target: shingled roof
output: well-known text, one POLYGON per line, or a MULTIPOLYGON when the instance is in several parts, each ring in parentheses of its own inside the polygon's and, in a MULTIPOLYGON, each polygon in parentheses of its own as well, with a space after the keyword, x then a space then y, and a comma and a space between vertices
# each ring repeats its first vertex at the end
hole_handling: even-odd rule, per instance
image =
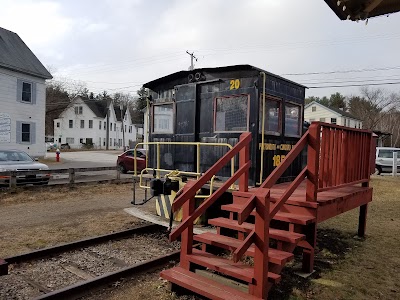
POLYGON ((100 100, 90 99, 82 97, 80 97, 85 103, 93 112, 96 116, 97 117, 105 118, 107 113, 107 111, 109 104, 109 100, 100 100))
POLYGON ((17 34, 15 33, 0 27, 0 67, 14 71, 20 72, 26 74, 45 79, 50 79, 53 77, 29 48, 17 34))

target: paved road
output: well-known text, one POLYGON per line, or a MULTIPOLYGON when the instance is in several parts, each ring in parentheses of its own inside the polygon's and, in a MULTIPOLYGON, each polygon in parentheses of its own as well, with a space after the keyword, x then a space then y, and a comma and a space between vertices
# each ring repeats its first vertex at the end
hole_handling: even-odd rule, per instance
MULTIPOLYGON (((101 167, 112 167, 116 166, 117 157, 122 151, 78 151, 74 152, 61 152, 61 162, 59 163, 47 162, 50 169, 84 168, 101 167)), ((83 181, 89 181, 110 180, 116 178, 116 171, 111 170, 109 171, 90 172, 78 173, 76 175, 76 181, 82 182, 83 181)), ((49 184, 59 184, 68 182, 68 174, 55 174, 49 184)), ((49 160, 54 159, 55 161, 55 152, 47 152, 46 158, 49 160)), ((121 174, 121 178, 131 178, 133 174, 121 174)))

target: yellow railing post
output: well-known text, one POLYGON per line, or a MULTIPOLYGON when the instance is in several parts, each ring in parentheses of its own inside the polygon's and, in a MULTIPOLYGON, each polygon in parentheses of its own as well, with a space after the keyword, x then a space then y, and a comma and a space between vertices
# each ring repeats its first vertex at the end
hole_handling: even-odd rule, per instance
MULTIPOLYGON (((160 169, 160 145, 161 144, 157 143, 157 169, 160 169)), ((157 178, 160 178, 160 171, 157 171, 157 178)))

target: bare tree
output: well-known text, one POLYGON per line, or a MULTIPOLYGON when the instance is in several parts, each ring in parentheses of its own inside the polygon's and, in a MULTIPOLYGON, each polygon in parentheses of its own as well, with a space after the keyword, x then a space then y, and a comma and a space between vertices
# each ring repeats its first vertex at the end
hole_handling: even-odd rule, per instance
POLYGON ((363 121, 363 127, 374 130, 380 130, 381 122, 385 117, 395 111, 398 106, 400 102, 399 95, 395 94, 387 94, 384 90, 380 89, 372 89, 368 87, 362 87, 361 90, 361 96, 353 96, 349 98, 349 103, 350 111, 353 115, 357 117, 363 121))

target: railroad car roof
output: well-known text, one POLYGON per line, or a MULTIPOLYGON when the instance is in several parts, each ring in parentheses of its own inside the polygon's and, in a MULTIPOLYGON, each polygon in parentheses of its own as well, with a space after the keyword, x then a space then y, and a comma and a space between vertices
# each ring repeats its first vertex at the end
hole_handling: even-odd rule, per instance
POLYGON ((266 72, 267 76, 271 76, 293 84, 304 88, 308 88, 305 86, 287 79, 259 68, 247 64, 245 65, 235 65, 219 67, 209 68, 202 68, 191 70, 185 70, 176 72, 159 78, 144 84, 143 86, 146 88, 152 89, 160 85, 177 79, 186 77, 190 74, 197 72, 218 72, 241 71, 247 71, 252 70, 262 72, 266 72))
POLYGON ((341 20, 345 20, 349 18, 354 21, 356 20, 379 16, 397 12, 400 11, 400 0, 343 0, 339 1, 335 0, 324 0, 341 20))

